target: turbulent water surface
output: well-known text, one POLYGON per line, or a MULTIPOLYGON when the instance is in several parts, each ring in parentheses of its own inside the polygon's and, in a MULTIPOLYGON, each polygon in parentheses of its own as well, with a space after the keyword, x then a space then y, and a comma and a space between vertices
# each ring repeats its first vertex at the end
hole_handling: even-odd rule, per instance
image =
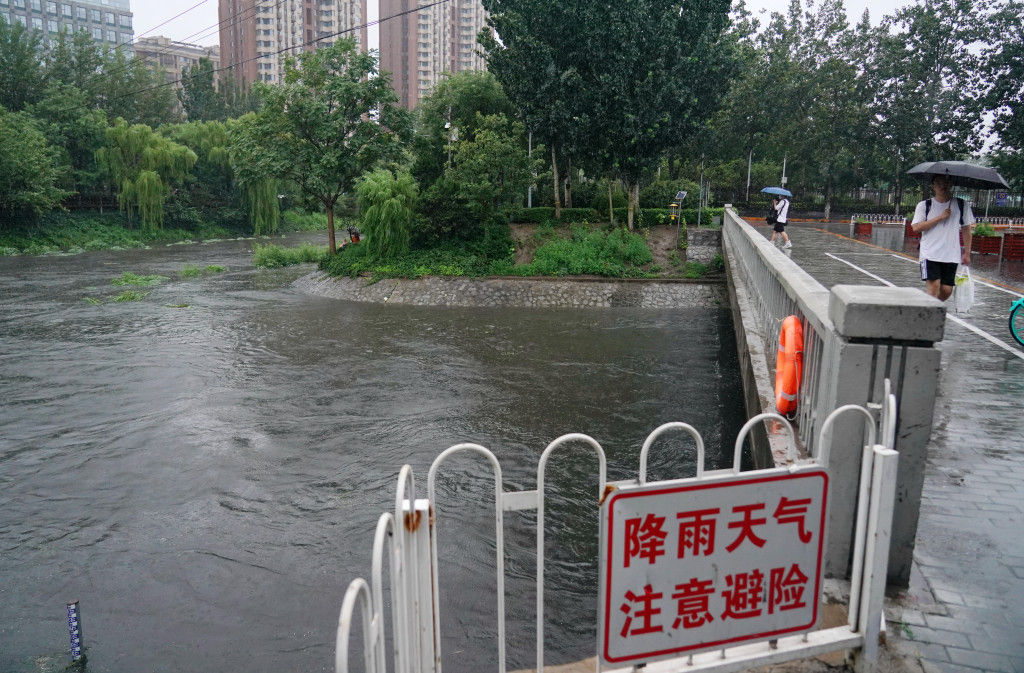
MULTIPOLYGON (((535 487, 537 458, 550 440, 568 431, 586 432, 602 443, 608 455, 609 480, 633 476, 645 433, 664 422, 683 419, 702 431, 713 467, 742 424, 741 391, 731 323, 726 309, 641 310, 637 309, 561 310, 434 308, 361 304, 304 295, 290 283, 312 269, 253 270, 249 240, 148 250, 0 260, 0 671, 31 671, 66 662, 65 602, 80 599, 90 671, 333 671, 334 632, 341 599, 351 578, 369 575, 373 531, 379 514, 393 505, 396 474, 404 462, 413 465, 422 490, 431 459, 452 443, 474 440, 491 448, 502 462, 506 491, 535 487), (112 302, 123 289, 110 282, 125 271, 169 277, 140 301, 112 302), (225 266, 227 271, 185 279, 179 272, 185 264, 225 266)), ((455 460, 439 479, 444 668, 450 671, 495 670, 493 488, 485 461, 469 457, 455 460)), ((597 460, 580 446, 556 454, 547 468, 547 650, 549 663, 585 657, 594 653, 597 460)), ((509 669, 533 665, 533 513, 507 515, 509 669)), ((669 439, 651 452, 651 479, 688 475, 693 469, 692 445, 669 439)))

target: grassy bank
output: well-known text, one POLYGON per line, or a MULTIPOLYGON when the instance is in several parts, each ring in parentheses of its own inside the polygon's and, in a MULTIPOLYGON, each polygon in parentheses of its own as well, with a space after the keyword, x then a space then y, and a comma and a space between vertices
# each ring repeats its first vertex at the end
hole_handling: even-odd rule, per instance
MULTIPOLYGON (((479 240, 447 242, 435 247, 415 249, 385 261, 371 257, 365 245, 347 245, 334 255, 325 255, 319 264, 320 269, 331 275, 352 277, 366 275, 375 280, 386 278, 420 278, 426 276, 545 276, 556 277, 579 276, 599 276, 611 278, 699 278, 722 272, 722 263, 703 264, 681 260, 679 250, 671 252, 659 259, 652 252, 650 232, 646 236, 619 228, 595 227, 576 225, 566 229, 545 224, 535 227, 530 234, 512 239, 507 228, 496 227, 479 240)), ((285 258, 286 252, 273 252, 273 258, 285 258)), ((269 255, 270 250, 263 250, 259 256, 269 255)))
MULTIPOLYGON (((116 211, 79 211, 75 212, 53 212, 33 221, 0 222, 0 255, 68 253, 72 254, 92 250, 143 248, 152 245, 253 236, 250 228, 201 221, 187 228, 170 227, 152 232, 146 232, 130 224, 123 213, 116 211)), ((289 211, 283 214, 277 234, 300 231, 313 231, 326 229, 326 216, 319 214, 308 214, 289 211)))

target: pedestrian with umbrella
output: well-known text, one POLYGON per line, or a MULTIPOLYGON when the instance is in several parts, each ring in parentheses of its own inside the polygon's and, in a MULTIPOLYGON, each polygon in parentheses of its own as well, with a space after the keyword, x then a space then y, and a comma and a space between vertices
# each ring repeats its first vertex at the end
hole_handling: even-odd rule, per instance
POLYGON ((970 265, 972 229, 975 219, 970 204, 959 197, 953 199, 952 192, 954 184, 967 187, 990 188, 1007 185, 1000 175, 993 169, 957 161, 923 162, 907 173, 930 182, 933 197, 917 203, 911 225, 914 231, 920 233, 919 262, 926 293, 943 301, 947 300, 954 290, 957 264, 970 265))
POLYGON ((785 228, 788 218, 788 212, 790 204, 789 197, 793 196, 790 191, 780 187, 765 187, 760 192, 773 195, 773 201, 767 222, 773 225, 773 231, 770 241, 773 245, 780 234, 784 243, 782 247, 788 249, 793 247, 792 242, 786 232, 785 228))

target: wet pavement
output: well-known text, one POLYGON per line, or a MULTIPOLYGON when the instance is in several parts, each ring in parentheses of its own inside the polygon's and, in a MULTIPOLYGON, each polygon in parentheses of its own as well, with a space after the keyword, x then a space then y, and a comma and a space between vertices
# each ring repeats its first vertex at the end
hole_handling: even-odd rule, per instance
MULTIPOLYGON (((1000 264, 992 255, 975 255, 972 261, 976 282, 976 304, 967 315, 954 315, 950 303, 944 339, 937 346, 943 354, 910 588, 900 596, 889 624, 890 643, 897 651, 918 662, 924 671, 1002 671, 1024 673, 1024 352, 1008 334, 1009 305, 1024 293, 1024 263, 1000 264)), ((876 227, 870 236, 852 237, 849 225, 791 224, 787 229, 794 243, 790 257, 827 288, 837 284, 873 284, 919 287, 916 242, 903 243, 902 227, 876 227)), ((767 235, 771 231, 763 225, 757 229, 767 235)))

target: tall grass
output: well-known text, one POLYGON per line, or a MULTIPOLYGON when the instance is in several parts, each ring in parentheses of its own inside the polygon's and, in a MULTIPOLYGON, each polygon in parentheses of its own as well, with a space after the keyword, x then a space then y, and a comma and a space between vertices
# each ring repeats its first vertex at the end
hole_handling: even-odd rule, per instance
POLYGON ((327 249, 306 243, 297 248, 287 248, 271 244, 254 246, 254 265, 259 268, 275 268, 304 263, 320 263, 327 253, 327 249))
POLYGON ((640 267, 651 262, 653 257, 644 239, 619 227, 609 232, 597 229, 593 230, 574 225, 568 238, 552 238, 536 249, 533 263, 516 267, 511 271, 518 275, 547 275, 552 276, 575 275, 595 275, 615 277, 642 277, 650 274, 640 267))

